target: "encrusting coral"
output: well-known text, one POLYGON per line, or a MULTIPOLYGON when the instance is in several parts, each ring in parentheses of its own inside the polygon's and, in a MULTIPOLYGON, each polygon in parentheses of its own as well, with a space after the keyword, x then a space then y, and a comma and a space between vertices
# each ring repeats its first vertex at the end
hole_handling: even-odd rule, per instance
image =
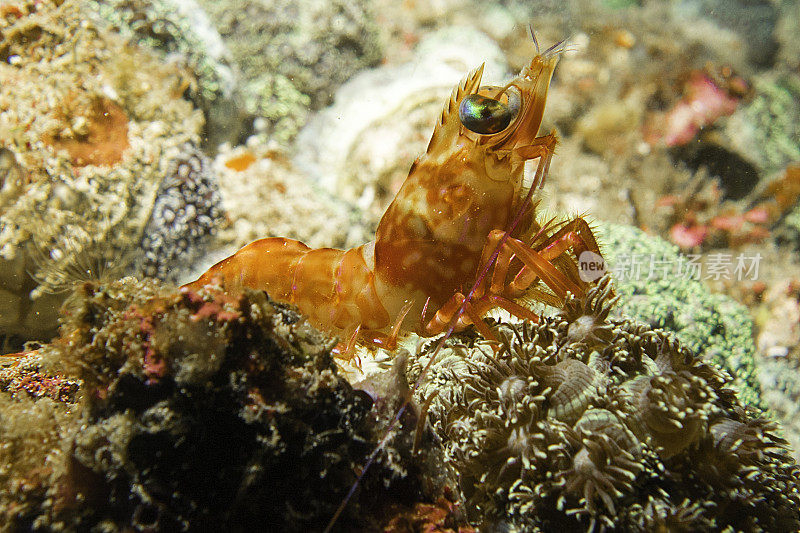
MULTIPOLYGON (((731 377, 712 363, 704 362, 671 335, 627 319, 608 318, 612 303, 610 278, 606 278, 582 300, 571 299, 558 316, 542 318, 540 323, 498 323, 494 330, 501 340, 500 346, 464 335, 450 339, 432 366, 418 394, 424 397, 439 389, 429 411, 433 426, 444 442, 446 456, 458 471, 472 521, 482 527, 495 527, 508 521, 524 530, 599 530, 649 531, 658 524, 678 524, 690 530, 707 527, 711 530, 793 531, 800 527, 800 484, 798 469, 774 427, 757 409, 743 407, 731 387, 731 377)), ((414 379, 431 356, 430 344, 423 347, 410 366, 409 376, 414 379)))
POLYGON ((213 147, 220 142, 234 140, 242 128, 243 114, 236 109, 238 75, 229 51, 213 26, 210 18, 194 0, 88 0, 89 10, 94 18, 101 18, 108 25, 127 39, 151 50, 165 62, 179 65, 191 73, 194 78, 185 88, 194 103, 204 111, 207 125, 205 132, 207 146, 213 147))
POLYGON ((307 0, 302 5, 288 0, 229 2, 199 0, 228 46, 241 74, 241 91, 244 110, 250 115, 264 119, 261 133, 285 144, 293 138, 305 122, 310 109, 319 109, 326 106, 338 86, 360 69, 375 65, 382 56, 382 46, 371 2, 360 0, 307 0))

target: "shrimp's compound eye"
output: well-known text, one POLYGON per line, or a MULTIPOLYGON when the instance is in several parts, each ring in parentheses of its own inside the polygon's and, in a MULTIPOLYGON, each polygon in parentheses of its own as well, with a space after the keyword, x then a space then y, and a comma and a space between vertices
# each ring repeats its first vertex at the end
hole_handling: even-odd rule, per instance
POLYGON ((506 129, 519 112, 520 105, 520 98, 517 92, 511 88, 500 95, 501 100, 496 99, 480 94, 486 90, 482 89, 479 93, 469 95, 463 98, 459 106, 459 117, 463 125, 468 129, 481 135, 496 134, 506 129))

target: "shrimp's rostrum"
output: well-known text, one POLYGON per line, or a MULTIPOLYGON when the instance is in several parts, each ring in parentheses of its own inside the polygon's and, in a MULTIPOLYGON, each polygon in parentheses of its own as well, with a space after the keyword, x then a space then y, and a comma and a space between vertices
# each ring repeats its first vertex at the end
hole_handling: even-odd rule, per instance
POLYGON ((557 140, 554 132, 538 137, 549 84, 564 45, 558 45, 542 53, 538 52, 516 77, 503 87, 481 86, 483 67, 474 70, 455 88, 436 126, 426 152, 414 162, 407 178, 378 225, 374 241, 349 250, 311 249, 299 241, 279 237, 257 240, 215 265, 187 287, 195 289, 213 282, 231 288, 244 286, 264 290, 274 299, 296 305, 316 326, 368 345, 391 345, 400 328, 428 336, 444 332, 458 312, 456 330, 473 324, 485 335, 491 335, 481 318, 491 308, 500 307, 522 318, 538 319, 532 311, 517 302, 521 297, 559 306, 568 292, 583 294, 588 286, 579 276, 577 258, 582 251, 600 252, 588 224, 580 217, 564 222, 536 221, 536 192, 543 184, 557 140), (535 172, 525 185, 525 162, 536 159, 535 172), (490 261, 495 261, 487 275, 479 278, 479 274, 490 261))

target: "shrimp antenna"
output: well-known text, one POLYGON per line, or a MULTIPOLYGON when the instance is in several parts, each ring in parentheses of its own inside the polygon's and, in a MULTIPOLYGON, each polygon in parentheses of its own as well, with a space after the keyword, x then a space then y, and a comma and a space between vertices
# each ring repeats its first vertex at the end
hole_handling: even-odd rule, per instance
POLYGON ((567 39, 563 39, 549 47, 548 49, 544 51, 542 55, 547 56, 551 54, 558 54, 564 51, 566 47, 567 39))
POLYGON ((543 56, 547 56, 551 54, 562 54, 568 52, 573 52, 578 50, 578 47, 574 44, 569 42, 573 36, 570 36, 556 43, 550 47, 542 53, 543 56))
POLYGON ((532 23, 528 25, 528 28, 531 39, 535 45, 537 55, 539 55, 540 51, 540 47, 533 28, 533 24, 532 23))

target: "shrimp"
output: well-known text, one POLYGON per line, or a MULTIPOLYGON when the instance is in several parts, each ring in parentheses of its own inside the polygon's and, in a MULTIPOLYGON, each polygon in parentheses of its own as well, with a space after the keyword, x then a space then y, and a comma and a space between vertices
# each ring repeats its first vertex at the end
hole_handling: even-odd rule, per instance
POLYGON ((483 65, 473 71, 454 89, 434 129, 427 151, 414 162, 407 178, 379 222, 374 241, 348 250, 326 248, 312 249, 298 241, 280 237, 257 240, 217 264, 184 288, 196 289, 213 282, 228 288, 245 287, 264 290, 275 300, 296 305, 312 324, 350 341, 339 356, 351 354, 354 343, 392 348, 401 329, 430 337, 450 329, 460 331, 473 324, 486 338, 494 338, 482 317, 493 308, 501 308, 518 317, 537 321, 539 316, 518 301, 524 298, 560 307, 568 293, 583 295, 589 285, 579 275, 577 257, 586 250, 601 256, 590 227, 581 216, 565 222, 537 221, 535 192, 542 187, 557 140, 555 132, 538 137, 550 81, 564 46, 562 42, 540 53, 536 42, 536 54, 520 73, 504 86, 481 86, 483 65), (526 186, 526 161, 538 160, 530 185, 526 186), (408 314, 419 318, 407 326, 402 323, 408 314))

